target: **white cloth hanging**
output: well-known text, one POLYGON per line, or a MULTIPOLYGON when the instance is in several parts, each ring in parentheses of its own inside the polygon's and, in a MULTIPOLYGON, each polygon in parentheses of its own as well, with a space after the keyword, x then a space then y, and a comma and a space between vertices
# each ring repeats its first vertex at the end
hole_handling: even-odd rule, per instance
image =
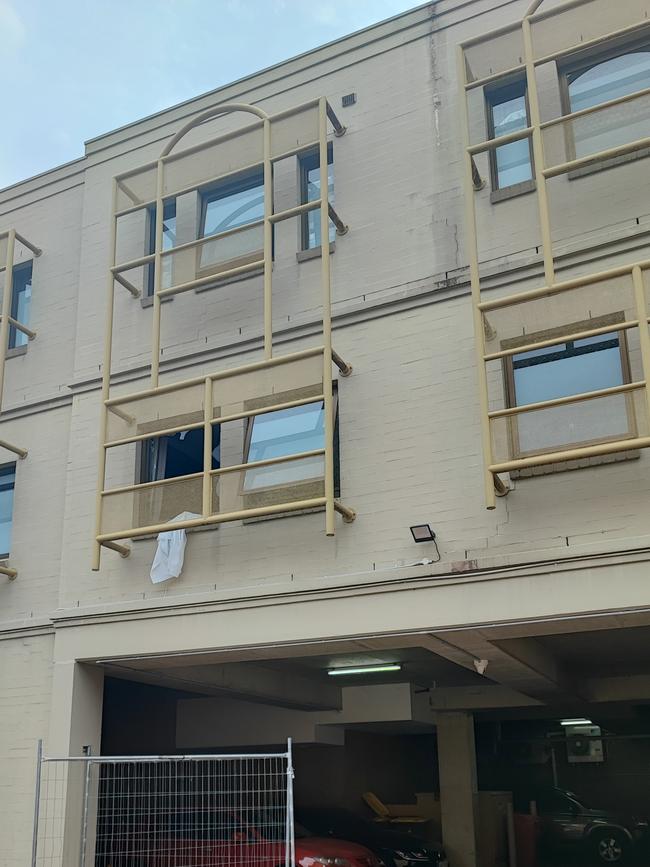
MULTIPOLYGON (((169 529, 171 530, 159 533, 156 553, 151 567, 150 574, 152 583, 157 584, 180 576, 183 568, 186 539, 186 533, 184 529, 169 529)), ((173 518, 169 523, 171 524, 197 517, 197 513, 183 512, 173 518)))

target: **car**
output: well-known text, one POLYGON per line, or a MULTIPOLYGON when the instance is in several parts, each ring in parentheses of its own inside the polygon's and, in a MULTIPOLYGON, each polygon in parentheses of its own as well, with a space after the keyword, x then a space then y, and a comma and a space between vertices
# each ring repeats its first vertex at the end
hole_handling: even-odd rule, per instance
MULTIPOLYGON (((286 867, 286 849, 283 828, 274 821, 257 820, 245 821, 235 815, 204 810, 182 812, 167 815, 153 826, 120 828, 98 825, 95 867, 286 867)), ((340 840, 328 836, 321 838, 313 835, 297 823, 294 828, 295 850, 295 863, 301 867, 382 867, 374 853, 358 843, 340 840)))
POLYGON ((296 808, 296 817, 301 824, 319 837, 340 838, 353 841, 372 850, 386 867, 448 867, 442 843, 433 844, 416 835, 404 830, 404 825, 399 829, 386 823, 371 822, 346 809, 337 807, 325 807, 321 808, 296 808))
POLYGON ((589 806, 584 800, 569 790, 555 787, 549 787, 526 793, 526 802, 535 802, 540 820, 540 844, 543 850, 550 851, 569 849, 578 850, 598 865, 621 865, 627 862, 633 853, 648 842, 648 821, 589 806))

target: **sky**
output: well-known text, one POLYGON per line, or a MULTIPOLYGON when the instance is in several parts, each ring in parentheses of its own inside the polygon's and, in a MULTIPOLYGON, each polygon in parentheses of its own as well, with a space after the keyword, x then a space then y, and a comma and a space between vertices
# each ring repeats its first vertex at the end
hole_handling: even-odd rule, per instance
POLYGON ((416 0, 221 0, 0 0, 0 56, 2 60, 2 91, 3 117, 11 120, 0 127, 0 188, 83 155, 84 141, 418 5, 416 0))

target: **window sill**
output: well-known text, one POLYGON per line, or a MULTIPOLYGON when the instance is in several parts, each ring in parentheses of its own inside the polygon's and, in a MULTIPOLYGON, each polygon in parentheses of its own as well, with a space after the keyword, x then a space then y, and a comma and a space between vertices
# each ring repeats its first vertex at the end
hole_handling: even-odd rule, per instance
POLYGON ((512 480, 525 479, 540 476, 566 472, 627 461, 640 459, 640 450, 635 449, 619 453, 565 462, 560 462, 552 464, 511 471, 510 476, 512 480))
POLYGON ((490 194, 490 203, 494 204, 524 195, 534 192, 536 189, 536 181, 532 179, 505 188, 493 190, 490 194))
MULTIPOLYGON (((144 296, 140 298, 140 301, 142 308, 148 308, 153 306, 153 296, 144 296)), ((169 302, 173 300, 173 296, 165 296, 161 299, 161 303, 165 303, 169 302)))
MULTIPOLYGON (((307 261, 321 257, 321 245, 308 249, 298 251, 296 254, 296 258, 298 262, 302 262, 307 261)), ((333 240, 329 245, 330 254, 335 253, 335 243, 333 240)))
POLYGON ((608 159, 602 160, 567 173, 568 180, 574 180, 639 160, 650 156, 650 148, 645 148, 639 151, 608 159))
POLYGON ((12 348, 7 350, 6 357, 7 359, 20 356, 26 355, 28 350, 28 343, 20 346, 12 348))
POLYGON ((263 265, 259 267, 259 268, 241 275, 237 275, 224 279, 219 279, 218 273, 214 275, 214 283, 210 283, 206 285, 195 287, 193 291, 197 294, 204 292, 209 291, 240 282, 263 275, 264 271, 263 265))

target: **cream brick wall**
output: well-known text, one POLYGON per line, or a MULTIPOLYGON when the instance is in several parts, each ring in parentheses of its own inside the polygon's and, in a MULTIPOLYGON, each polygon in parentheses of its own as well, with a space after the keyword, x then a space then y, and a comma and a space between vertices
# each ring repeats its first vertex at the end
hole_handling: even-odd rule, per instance
MULTIPOLYGON (((528 0, 441 1, 385 24, 87 143, 86 158, 0 193, 0 230, 13 226, 44 249, 35 266, 32 324, 39 334, 24 356, 9 359, 1 434, 29 448, 29 457, 18 464, 12 557, 20 575, 13 583, 0 578, 0 629, 10 634, 61 618, 118 612, 88 639, 74 641, 86 628, 57 630, 63 661, 121 652, 130 608, 179 605, 168 641, 192 643, 179 607, 196 601, 253 599, 347 584, 368 588, 395 567, 424 555, 410 540, 408 525, 428 520, 438 533, 442 574, 458 561, 508 565, 647 546, 650 457, 520 481, 493 513, 484 510, 473 333, 467 283, 455 53, 458 41, 521 16, 528 0), (339 385, 341 499, 359 512, 354 525, 338 524, 335 539, 325 538, 323 514, 296 516, 191 533, 182 578, 157 588, 148 579, 155 541, 135 541, 127 561, 105 550, 100 573, 89 571, 93 530, 111 178, 158 156, 165 141, 194 113, 224 101, 245 100, 274 112, 324 94, 330 99, 349 131, 334 142, 336 206, 351 232, 337 239, 332 269, 334 346, 355 368, 339 385), (341 110, 340 96, 355 91, 357 104, 341 110)), ((32 758, 36 740, 47 733, 52 636, 39 635, 0 643, 0 758, 10 769, 0 790, 0 864, 24 864, 32 800, 32 758)), ((649 249, 648 160, 579 180, 554 182, 551 194, 564 275, 628 259, 626 248, 649 249)), ((261 288, 257 278, 179 297, 163 307, 164 382, 260 358, 261 288)), ((533 579, 503 578, 494 597, 451 586, 417 612, 372 602, 351 621, 348 600, 322 600, 322 619, 358 631, 416 628, 482 616, 508 618, 508 598, 519 617, 547 610, 533 579)), ((488 188, 477 195, 481 252, 494 294, 541 283, 536 199, 531 195, 490 206, 488 188)), ((296 262, 297 227, 291 223, 277 229, 273 326, 282 352, 319 343, 319 261, 296 262)), ((153 312, 117 289, 114 367, 124 391, 145 387, 153 312)), ((260 603, 254 616, 238 613, 228 637, 282 641, 289 625, 260 603)), ((296 167, 288 162, 276 175, 278 208, 296 202, 296 167)), ((623 576, 608 605, 633 604, 641 590, 639 570, 623 576)), ((129 634, 131 652, 161 650, 152 629, 129 634)), ((545 113, 557 103, 557 87, 545 82, 545 113)), ((114 471, 133 481, 132 454, 114 471)), ((580 605, 577 593, 556 603, 564 611, 580 605)), ((501 399, 498 369, 491 375, 496 406, 501 399)), ((634 376, 640 376, 637 350, 631 345, 634 376)), ((418 567, 408 575, 424 579, 432 570, 418 567)), ((473 131, 476 140, 485 136, 480 117, 473 131)), ((212 641, 208 626, 195 641, 212 641)), ((232 117, 213 127, 232 128, 232 117)))

